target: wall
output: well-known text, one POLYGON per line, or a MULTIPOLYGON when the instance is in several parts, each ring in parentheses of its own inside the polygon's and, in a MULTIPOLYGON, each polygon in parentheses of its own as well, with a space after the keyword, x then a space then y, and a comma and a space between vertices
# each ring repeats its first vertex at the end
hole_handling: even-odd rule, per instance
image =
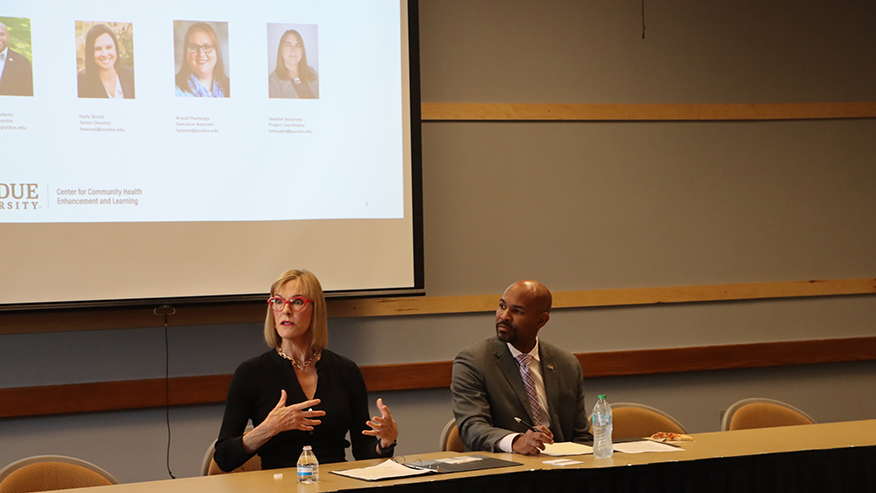
MULTIPOLYGON (((426 281, 428 296, 500 293, 509 283, 524 277, 538 278, 554 291, 872 277, 876 271, 876 165, 876 120, 863 119, 759 122, 512 123, 502 122, 425 122, 423 128, 426 281)), ((423 102, 636 103, 738 103, 876 101, 876 3, 865 1, 765 1, 645 2, 647 35, 642 40, 641 1, 423 0, 420 4, 423 102)), ((876 296, 835 297, 653 306, 557 310, 541 336, 578 352, 868 336, 876 333, 876 296)), ((607 393, 612 401, 638 401, 670 411, 693 432, 716 431, 721 411, 739 398, 761 396, 790 401, 822 421, 876 418, 876 362, 867 362, 594 379, 587 382, 590 406, 596 393, 607 393)), ((125 482, 166 478, 167 416, 171 427, 170 467, 177 476, 197 476, 204 450, 217 433, 223 406, 214 405, 0 420, 0 464, 43 452, 72 455, 96 462, 125 482)), ((0 388, 160 377, 164 375, 164 330, 159 328, 0 336, 0 388)), ((363 365, 452 359, 459 348, 493 334, 491 313, 331 320, 330 347, 363 365)), ((168 337, 170 376, 230 373, 241 360, 263 351, 259 323, 171 328, 168 337)), ((402 429, 398 454, 437 451, 437 435, 450 417, 448 389, 383 393, 402 429)))

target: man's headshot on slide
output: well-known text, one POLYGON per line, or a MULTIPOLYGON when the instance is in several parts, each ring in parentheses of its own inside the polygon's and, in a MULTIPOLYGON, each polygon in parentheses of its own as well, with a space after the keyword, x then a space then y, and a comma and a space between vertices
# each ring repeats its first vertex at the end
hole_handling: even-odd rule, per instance
POLYGON ((31 37, 31 25, 30 18, 0 17, 0 96, 33 96, 32 48, 31 37))

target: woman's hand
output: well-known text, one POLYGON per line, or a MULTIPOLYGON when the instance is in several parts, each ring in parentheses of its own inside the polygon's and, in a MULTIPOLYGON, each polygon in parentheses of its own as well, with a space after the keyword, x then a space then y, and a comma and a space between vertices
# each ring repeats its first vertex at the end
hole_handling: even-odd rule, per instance
POLYGON ((316 425, 322 424, 320 420, 310 418, 325 416, 325 411, 309 409, 320 403, 319 399, 310 400, 299 403, 286 406, 287 395, 285 390, 281 390, 281 396, 276 406, 268 415, 263 424, 267 424, 269 428, 277 434, 281 432, 291 430, 312 431, 316 425))
POLYGON ((287 395, 285 390, 281 390, 281 395, 279 401, 262 423, 243 436, 243 448, 248 453, 253 453, 274 436, 282 432, 291 430, 312 431, 316 425, 322 424, 320 420, 311 418, 324 416, 326 411, 316 410, 307 410, 320 403, 319 399, 310 400, 286 406, 287 395))
POLYGON ((389 408, 383 402, 380 397, 377 401, 377 407, 381 414, 380 418, 376 416, 365 423, 372 429, 370 430, 362 430, 362 434, 377 437, 381 440, 380 447, 384 449, 390 448, 395 442, 398 436, 398 431, 396 423, 392 417, 389 408))
POLYGON ((287 406, 285 405, 287 397, 285 390, 281 390, 281 396, 276 406, 268 415, 265 420, 251 431, 243 436, 243 447, 245 452, 253 453, 266 443, 274 436, 284 431, 294 430, 309 431, 313 430, 315 426, 322 424, 320 420, 310 418, 324 416, 326 411, 316 410, 305 410, 320 403, 319 398, 287 406))

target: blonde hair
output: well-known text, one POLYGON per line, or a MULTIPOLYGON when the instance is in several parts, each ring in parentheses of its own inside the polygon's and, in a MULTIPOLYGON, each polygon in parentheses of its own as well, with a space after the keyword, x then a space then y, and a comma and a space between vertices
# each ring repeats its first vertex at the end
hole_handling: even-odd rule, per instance
MULTIPOLYGON (((320 282, 314 274, 306 270, 296 270, 285 271, 271 286, 270 297, 275 296, 278 290, 287 282, 297 280, 299 291, 308 298, 313 300, 313 311, 311 320, 312 338, 311 346, 313 350, 319 351, 327 347, 327 309, 324 294, 320 282)), ((274 349, 281 347, 281 339, 275 327, 273 309, 268 305, 264 329, 265 342, 274 349)))

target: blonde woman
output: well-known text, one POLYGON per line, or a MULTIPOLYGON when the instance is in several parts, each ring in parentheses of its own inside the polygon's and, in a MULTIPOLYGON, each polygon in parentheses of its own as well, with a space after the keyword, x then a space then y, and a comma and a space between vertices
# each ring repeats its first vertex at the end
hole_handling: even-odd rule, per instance
POLYGON ((230 81, 225 72, 225 65, 220 43, 216 32, 208 23, 198 22, 190 26, 185 35, 182 50, 182 66, 176 76, 176 83, 175 94, 179 97, 199 97, 222 98, 230 97, 230 81))
POLYGON ((325 298, 318 279, 306 270, 290 270, 281 275, 271 287, 263 336, 271 350, 241 364, 236 371, 229 389, 223 421, 215 449, 214 459, 222 470, 230 471, 240 466, 255 454, 260 455, 263 469, 294 467, 304 445, 310 445, 320 464, 345 461, 345 448, 351 445, 344 437, 349 432, 353 455, 357 460, 392 456, 399 431, 387 406, 379 398, 376 405, 381 415, 369 418, 367 392, 361 372, 354 362, 327 349, 327 322, 325 298), (251 419, 255 429, 244 435, 244 430, 251 419))

